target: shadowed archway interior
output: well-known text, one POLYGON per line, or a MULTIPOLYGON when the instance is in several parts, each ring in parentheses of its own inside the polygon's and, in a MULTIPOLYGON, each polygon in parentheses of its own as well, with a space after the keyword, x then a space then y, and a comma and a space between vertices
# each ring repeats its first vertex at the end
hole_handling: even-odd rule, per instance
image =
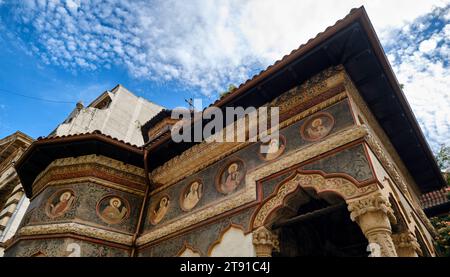
POLYGON ((276 211, 269 221, 272 230, 278 234, 280 243, 279 252, 274 252, 273 256, 289 257, 304 256, 332 256, 337 257, 341 256, 350 257, 367 256, 371 253, 367 251, 368 242, 358 225, 351 221, 347 206, 344 200, 336 194, 332 193, 322 193, 318 196, 313 189, 300 189, 285 199, 283 207, 276 211))

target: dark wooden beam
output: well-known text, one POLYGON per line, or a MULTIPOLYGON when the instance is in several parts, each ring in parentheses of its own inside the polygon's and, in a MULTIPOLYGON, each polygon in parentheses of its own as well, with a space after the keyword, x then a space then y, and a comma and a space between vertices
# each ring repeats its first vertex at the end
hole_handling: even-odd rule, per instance
POLYGON ((328 207, 308 213, 294 217, 284 221, 277 223, 272 226, 272 229, 276 229, 287 226, 292 225, 296 223, 300 223, 314 218, 328 214, 336 211, 342 209, 348 205, 346 203, 342 203, 340 204, 339 204, 328 207))

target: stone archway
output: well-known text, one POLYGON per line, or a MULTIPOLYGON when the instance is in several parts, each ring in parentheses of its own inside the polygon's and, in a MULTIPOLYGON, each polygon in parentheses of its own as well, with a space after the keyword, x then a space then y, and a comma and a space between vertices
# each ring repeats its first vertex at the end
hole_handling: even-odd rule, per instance
POLYGON ((306 189, 309 188, 314 190, 319 195, 323 193, 330 192, 336 193, 346 201, 375 191, 378 189, 375 183, 363 187, 359 187, 347 179, 342 177, 327 177, 326 175, 318 173, 308 173, 296 172, 280 184, 273 195, 267 199, 259 209, 255 213, 252 226, 254 230, 265 225, 267 220, 273 212, 282 207, 286 198, 290 195, 294 193, 300 188, 306 189))
POLYGON ((381 193, 376 183, 360 187, 349 180, 342 176, 331 175, 327 175, 320 173, 313 173, 295 172, 278 186, 274 193, 265 201, 255 213, 252 226, 254 231, 254 244, 257 254, 264 256, 270 256, 272 252, 279 244, 277 235, 271 230, 274 216, 277 211, 287 207, 286 200, 300 190, 304 190, 309 189, 314 191, 319 197, 331 193, 339 196, 343 201, 344 205, 348 205, 348 211, 346 215, 359 225, 363 235, 367 240, 372 251, 372 256, 397 256, 391 235, 392 233, 390 223, 395 221, 389 202, 381 193))

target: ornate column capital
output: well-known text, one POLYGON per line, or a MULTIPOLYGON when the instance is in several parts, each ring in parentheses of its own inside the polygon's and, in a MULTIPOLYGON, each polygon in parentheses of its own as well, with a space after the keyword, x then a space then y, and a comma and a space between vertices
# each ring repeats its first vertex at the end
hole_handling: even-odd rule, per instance
POLYGON ((279 245, 278 236, 273 233, 272 231, 268 230, 264 225, 253 231, 253 242, 255 249, 257 258, 258 257, 271 257, 272 255, 272 250, 279 251, 279 245))
POLYGON ((377 193, 368 195, 366 197, 351 201, 348 202, 348 208, 350 215, 352 221, 357 221, 359 217, 370 212, 382 212, 388 216, 389 220, 392 224, 396 224, 396 219, 392 210, 391 205, 388 199, 380 193, 378 191, 377 193))
POLYGON ((394 243, 397 251, 400 257, 417 257, 418 255, 422 255, 422 252, 419 244, 416 237, 415 236, 412 232, 408 231, 397 234, 393 234, 392 237, 394 243))
POLYGON ((374 249, 379 249, 374 253, 372 253, 371 257, 376 257, 380 256, 385 257, 393 257, 397 256, 396 249, 391 237, 392 230, 390 225, 397 223, 392 209, 389 200, 379 192, 377 192, 362 198, 347 202, 351 220, 357 223, 368 240, 369 245, 376 246, 374 249))

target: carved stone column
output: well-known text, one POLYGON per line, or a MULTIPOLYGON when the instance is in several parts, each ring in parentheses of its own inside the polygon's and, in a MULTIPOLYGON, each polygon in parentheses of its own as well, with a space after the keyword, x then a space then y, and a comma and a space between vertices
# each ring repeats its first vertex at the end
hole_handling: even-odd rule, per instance
POLYGON ((387 257, 396 257, 397 255, 393 241, 391 236, 392 232, 390 222, 395 223, 395 218, 389 202, 380 192, 372 194, 360 199, 348 201, 348 208, 352 221, 357 222, 370 244, 372 251, 372 257, 376 256, 387 257))
POLYGON ((414 234, 409 231, 408 231, 401 233, 392 235, 393 241, 395 245, 397 253, 399 257, 417 257, 422 254, 421 251, 420 247, 414 234))
POLYGON ((255 248, 256 256, 259 257, 271 257, 272 255, 272 251, 276 250, 277 252, 279 249, 279 243, 277 235, 273 234, 270 230, 263 226, 256 229, 253 233, 253 243, 255 248))

